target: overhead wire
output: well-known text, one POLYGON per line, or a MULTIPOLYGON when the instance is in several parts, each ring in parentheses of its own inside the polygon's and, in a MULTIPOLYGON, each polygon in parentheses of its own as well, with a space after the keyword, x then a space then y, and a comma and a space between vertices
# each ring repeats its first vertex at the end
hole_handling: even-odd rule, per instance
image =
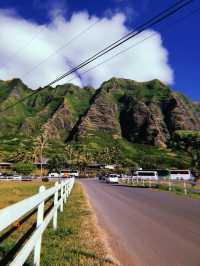
MULTIPOLYGON (((112 44, 103 49, 102 50, 91 57, 74 68, 60 76, 46 85, 46 87, 54 84, 67 76, 68 76, 75 72, 79 69, 82 68, 107 53, 119 46, 125 42, 136 36, 148 28, 153 26, 159 23, 177 12, 184 7, 193 2, 193 0, 189 0, 185 1, 179 1, 154 17, 136 28, 137 32, 135 29, 118 40, 112 44)), ((37 90, 32 93, 28 95, 20 100, 0 111, 0 113, 4 112, 29 98, 38 93, 39 93, 39 90, 37 90)))
POLYGON ((130 33, 127 34, 112 44, 106 47, 99 52, 92 56, 88 59, 83 62, 57 78, 47 84, 47 86, 51 86, 55 83, 59 81, 69 75, 73 73, 79 69, 87 65, 107 53, 116 48, 125 42, 138 35, 146 29, 153 26, 158 23, 162 21, 168 17, 172 15, 187 5, 193 2, 193 0, 188 0, 184 1, 179 1, 166 10, 163 11, 163 15, 160 14, 152 18, 152 19, 138 27, 130 33))
MULTIPOLYGON (((155 36, 157 36, 157 32, 153 32, 153 33, 144 38, 128 47, 124 49, 113 55, 107 59, 84 71, 79 74, 82 76, 95 69, 108 62, 112 60, 118 56, 125 53, 134 48, 140 44, 144 42, 149 39, 150 39, 155 36)), ((168 28, 167 29, 165 28, 163 32, 169 31, 173 29, 168 27, 173 26, 183 21, 185 19, 199 12, 200 12, 200 7, 195 9, 194 10, 186 15, 167 25, 168 28)), ((70 79, 66 81, 69 82, 73 81, 76 77, 70 79)))
POLYGON ((39 31, 34 34, 33 34, 32 38, 29 39, 24 45, 20 47, 13 53, 9 56, 8 57, 7 62, 1 66, 0 67, 1 69, 7 67, 10 63, 11 62, 12 62, 15 57, 16 59, 16 56, 23 52, 24 52, 25 49, 32 44, 34 40, 38 38, 38 35, 42 34, 41 33, 44 29, 45 28, 41 28, 39 31))
POLYGON ((102 21, 98 20, 96 21, 81 31, 77 34, 71 39, 66 43, 60 46, 55 50, 51 53, 45 58, 37 64, 33 66, 33 67, 23 74, 22 73, 22 78, 24 78, 31 74, 34 71, 46 62, 51 58, 55 56, 57 54, 62 50, 67 47, 77 39, 79 38, 94 27, 102 21))

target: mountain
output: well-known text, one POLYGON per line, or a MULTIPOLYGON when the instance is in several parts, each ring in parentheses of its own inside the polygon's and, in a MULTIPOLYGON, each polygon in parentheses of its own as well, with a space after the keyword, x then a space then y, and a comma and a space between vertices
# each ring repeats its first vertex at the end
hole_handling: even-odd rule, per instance
MULTIPOLYGON (((18 104, 12 108, 6 111, 1 114, 0 125, 1 129, 0 136, 16 134, 30 136, 39 134, 42 128, 48 128, 49 137, 55 139, 65 140, 76 122, 89 106, 89 102, 95 90, 91 88, 80 88, 71 84, 67 84, 62 86, 57 86, 55 89, 51 87, 39 88, 38 93, 26 99, 25 101, 18 104)), ((4 109, 11 104, 33 93, 33 91, 31 90, 18 79, 15 79, 10 81, 0 82, 0 111, 4 109)))
MULTIPOLYGON (((72 84, 59 85, 55 88, 49 87, 39 88, 37 93, 16 105, 10 109, 1 113, 0 120, 0 148, 2 143, 14 137, 22 140, 26 138, 30 139, 36 137, 44 128, 48 133, 49 139, 61 143, 79 143, 86 145, 89 149, 98 150, 102 147, 112 145, 117 143, 125 156, 131 160, 132 158, 137 159, 137 155, 147 144, 147 150, 152 152, 160 151, 157 156, 161 153, 165 154, 170 153, 168 149, 174 140, 179 141, 180 133, 183 132, 185 137, 187 132, 199 133, 200 129, 200 104, 192 101, 182 94, 175 92, 168 86, 158 80, 154 80, 147 82, 137 82, 132 80, 112 78, 111 80, 104 82, 98 90, 88 87, 81 88, 72 84)), ((34 92, 18 79, 14 79, 9 81, 0 81, 0 111, 34 92)), ((175 154, 171 152, 171 160, 175 154)))
POLYGON ((141 83, 129 80, 113 78, 103 84, 101 88, 97 90, 91 101, 90 106, 85 114, 78 121, 70 137, 72 139, 84 138, 89 134, 99 134, 100 132, 110 134, 116 138, 124 138, 133 143, 144 143, 162 147, 166 147, 169 141, 177 130, 182 130, 186 131, 190 130, 195 131, 200 131, 200 121, 199 110, 196 104, 190 101, 184 96, 174 92, 167 86, 162 83, 158 80, 154 80, 141 83))

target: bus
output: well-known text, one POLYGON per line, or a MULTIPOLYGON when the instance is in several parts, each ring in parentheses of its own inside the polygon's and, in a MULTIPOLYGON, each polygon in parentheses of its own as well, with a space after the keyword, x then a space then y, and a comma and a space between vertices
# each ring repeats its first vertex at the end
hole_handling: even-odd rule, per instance
POLYGON ((140 171, 136 171, 136 177, 140 179, 154 180, 158 180, 158 175, 157 171, 152 171, 142 170, 138 170, 140 171))
POLYGON ((170 179, 173 180, 194 180, 194 176, 192 174, 190 170, 171 170, 169 171, 170 175, 170 179))
POLYGON ((78 170, 74 170, 67 169, 63 170, 60 172, 60 177, 67 178, 73 176, 74 177, 78 177, 79 175, 79 174, 78 170))

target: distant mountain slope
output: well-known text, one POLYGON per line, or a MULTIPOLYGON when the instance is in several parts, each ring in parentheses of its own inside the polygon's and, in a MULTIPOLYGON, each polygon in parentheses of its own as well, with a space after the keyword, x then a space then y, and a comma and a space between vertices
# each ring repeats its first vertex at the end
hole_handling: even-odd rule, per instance
MULTIPOLYGON (((71 84, 67 84, 62 86, 58 86, 55 88, 50 87, 40 88, 38 93, 30 98, 1 114, 0 123, 1 128, 0 133, 1 136, 15 133, 27 136, 37 135, 43 127, 48 127, 49 135, 50 138, 55 138, 63 140, 67 138, 69 132, 82 114, 84 113, 89 106, 89 102, 95 90, 91 88, 80 88, 71 84)), ((0 110, 2 110, 6 107, 30 94, 33 91, 28 88, 18 79, 7 82, 0 82, 0 110)))
POLYGON ((200 117, 196 105, 191 102, 186 98, 174 92, 167 86, 157 80, 141 83, 129 80, 114 78, 104 83, 91 100, 91 105, 85 114, 80 118, 72 132, 70 138, 73 139, 83 138, 89 134, 109 133, 115 138, 126 138, 129 142, 144 143, 164 147, 165 147, 175 131, 178 130, 189 130, 196 131, 200 130, 200 117))
MULTIPOLYGON (((200 131, 200 107, 199 103, 194 103, 184 96, 178 93, 173 92, 170 88, 158 80, 154 80, 147 82, 137 82, 132 80, 112 78, 111 80, 104 82, 98 90, 91 88, 80 88, 71 84, 60 85, 55 88, 50 87, 40 88, 37 94, 22 102, 11 109, 1 114, 0 119, 0 136, 16 135, 27 136, 36 136, 44 127, 47 129, 50 139, 56 139, 62 141, 69 141, 74 140, 83 141, 89 136, 101 135, 103 139, 105 134, 110 136, 111 140, 124 139, 130 142, 148 144, 161 147, 166 147, 177 130, 194 131, 200 131)), ((32 91, 18 79, 14 79, 10 81, 0 81, 0 110, 30 94, 32 91)))

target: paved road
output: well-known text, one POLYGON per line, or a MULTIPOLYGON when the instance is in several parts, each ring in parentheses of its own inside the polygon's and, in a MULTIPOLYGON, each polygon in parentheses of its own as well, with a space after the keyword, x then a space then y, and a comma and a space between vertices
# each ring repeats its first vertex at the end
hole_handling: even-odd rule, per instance
POLYGON ((100 226, 107 232, 109 244, 111 245, 114 253, 121 263, 121 265, 128 266, 200 266, 200 201, 182 197, 168 192, 159 192, 148 189, 125 187, 107 184, 102 183, 96 180, 83 180, 82 183, 89 196, 90 201, 95 208, 100 226))

